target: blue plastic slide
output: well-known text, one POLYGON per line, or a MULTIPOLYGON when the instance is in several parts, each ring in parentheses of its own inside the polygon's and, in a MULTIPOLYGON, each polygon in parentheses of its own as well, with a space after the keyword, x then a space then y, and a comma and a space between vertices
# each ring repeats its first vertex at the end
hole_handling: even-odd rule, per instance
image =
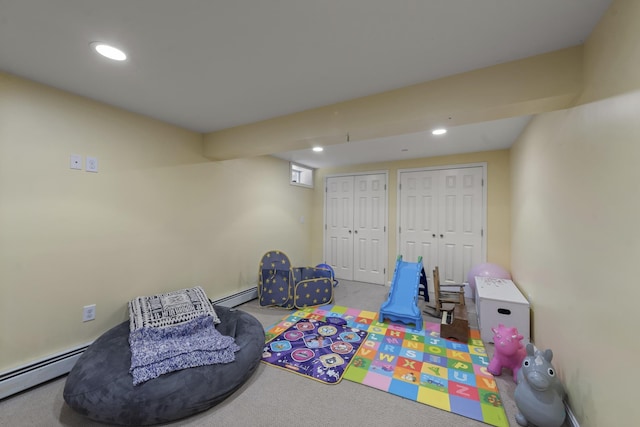
POLYGON ((422 257, 418 257, 418 262, 414 263, 406 262, 402 261, 402 255, 399 255, 397 259, 393 278, 388 298, 381 306, 379 316, 380 321, 387 319, 400 322, 407 324, 415 324, 415 330, 422 330, 423 324, 422 313, 417 304, 420 282, 420 275, 423 270, 422 257))

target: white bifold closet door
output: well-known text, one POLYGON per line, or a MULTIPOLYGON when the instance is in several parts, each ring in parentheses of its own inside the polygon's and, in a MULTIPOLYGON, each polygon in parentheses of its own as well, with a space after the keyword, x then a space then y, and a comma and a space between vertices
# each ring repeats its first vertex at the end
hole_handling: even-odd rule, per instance
POLYGON ((387 253, 387 191, 387 174, 360 175, 329 177, 326 181, 325 217, 325 242, 324 246, 325 262, 332 266, 338 279, 352 280, 377 284, 385 284, 387 253))
POLYGON ((439 267, 440 276, 442 283, 461 283, 466 281, 466 275, 469 269, 484 260, 484 221, 486 209, 484 199, 484 168, 480 166, 442 169, 399 172, 399 217, 398 242, 404 260, 415 262, 421 255, 428 278, 435 265, 439 267))

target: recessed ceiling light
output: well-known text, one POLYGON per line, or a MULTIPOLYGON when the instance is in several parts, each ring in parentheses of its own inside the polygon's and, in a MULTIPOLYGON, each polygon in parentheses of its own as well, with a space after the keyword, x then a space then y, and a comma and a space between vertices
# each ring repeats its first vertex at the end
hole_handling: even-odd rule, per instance
POLYGON ((313 147, 313 151, 316 152, 321 152, 323 151, 323 147, 315 146, 317 147, 313 147))
POLYGON ((447 131, 447 130, 443 128, 436 128, 438 129, 434 129, 432 132, 433 135, 442 135, 448 132, 447 131))
POLYGON ((126 54, 121 50, 110 45, 100 42, 93 42, 89 44, 93 49, 101 55, 107 58, 118 61, 123 61, 127 59, 126 54))

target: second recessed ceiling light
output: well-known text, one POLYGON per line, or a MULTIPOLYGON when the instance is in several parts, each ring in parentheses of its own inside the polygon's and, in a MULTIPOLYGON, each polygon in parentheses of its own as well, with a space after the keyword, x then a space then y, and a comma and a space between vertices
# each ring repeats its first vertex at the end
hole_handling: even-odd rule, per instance
POLYGON ((99 42, 93 42, 89 44, 96 52, 105 57, 114 60, 119 61, 123 61, 127 59, 127 55, 121 50, 105 43, 99 42))

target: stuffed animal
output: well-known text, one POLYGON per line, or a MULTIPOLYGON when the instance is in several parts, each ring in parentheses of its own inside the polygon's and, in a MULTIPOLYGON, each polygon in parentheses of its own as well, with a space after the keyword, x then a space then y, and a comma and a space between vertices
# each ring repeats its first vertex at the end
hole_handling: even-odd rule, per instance
POLYGON ((493 357, 488 366, 488 371, 493 375, 497 376, 501 375, 503 368, 509 368, 512 372, 514 382, 517 382, 517 374, 521 366, 522 361, 526 355, 525 349, 521 342, 523 336, 519 334, 517 329, 513 327, 508 328, 499 323, 498 328, 491 328, 494 334, 493 341, 495 345, 495 349, 493 357))
POLYGON ((551 362, 553 355, 551 350, 536 350, 530 342, 526 347, 526 356, 522 362, 522 366, 518 374, 518 380, 514 395, 515 402, 518 409, 516 420, 520 426, 534 425, 538 427, 560 427, 564 422, 566 415, 563 399, 565 394, 564 389, 556 374, 551 362))

